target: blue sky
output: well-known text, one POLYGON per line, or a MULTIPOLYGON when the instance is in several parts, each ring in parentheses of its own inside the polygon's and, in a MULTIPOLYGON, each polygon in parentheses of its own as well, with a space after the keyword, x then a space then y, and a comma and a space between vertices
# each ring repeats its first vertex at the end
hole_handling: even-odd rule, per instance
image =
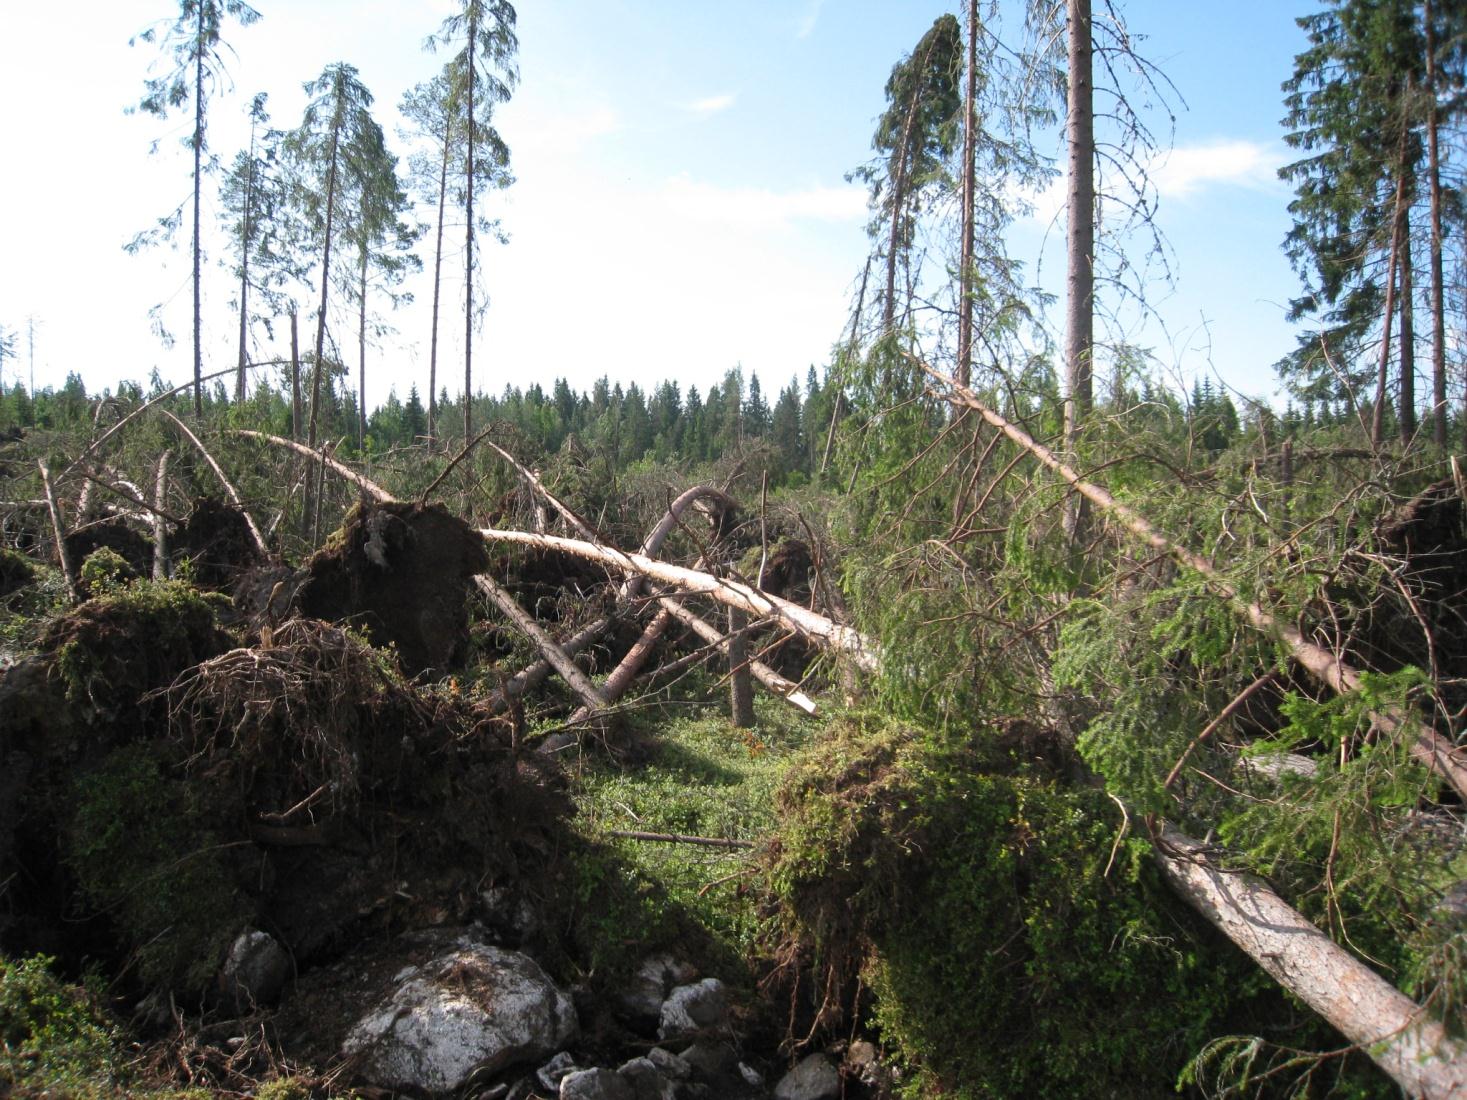
MULTIPOLYGON (((866 158, 888 71, 948 5, 907 0, 680 0, 522 0, 520 20, 522 86, 500 117, 519 182, 491 202, 512 238, 487 256, 492 304, 476 347, 476 377, 489 390, 565 376, 582 389, 600 375, 647 384, 667 377, 705 388, 736 363, 758 372, 768 393, 828 357, 868 249, 863 191, 843 176, 866 158)), ((1 139, 11 152, 0 189, 12 218, 0 280, 0 323, 12 329, 37 316, 36 384, 57 384, 74 369, 95 389, 152 372, 181 381, 191 368, 185 341, 168 351, 149 332, 147 308, 160 301, 175 332, 187 332, 188 276, 185 250, 125 257, 120 245, 188 194, 187 155, 171 141, 187 129, 121 113, 137 96, 156 49, 126 41, 169 7, 158 0, 97 3, 63 35, 37 5, 10 6, 0 38, 1 139)), ((1132 0, 1121 6, 1144 51, 1177 85, 1175 151, 1157 164, 1162 226, 1176 254, 1176 288, 1150 288, 1161 319, 1128 324, 1127 337, 1153 348, 1160 368, 1184 381, 1208 371, 1250 395, 1274 390, 1270 364, 1294 344, 1282 308, 1298 287, 1278 248, 1288 225, 1279 88, 1303 39, 1292 19, 1312 6, 1279 0, 1244 0, 1228 5, 1132 0)), ((336 59, 357 64, 391 134, 399 95, 442 63, 418 47, 452 6, 439 0, 258 0, 262 22, 231 32, 235 93, 214 102, 211 147, 226 159, 245 140, 244 109, 251 93, 268 90, 276 125, 295 126, 304 102, 299 85, 336 59)), ((399 331, 368 351, 368 401, 427 385, 427 282, 418 283, 416 304, 389 318, 399 331)), ((1064 232, 1041 196, 1038 213, 1015 227, 1013 249, 1056 287, 1064 232)), ((206 273, 206 370, 228 367, 234 359, 228 276, 215 266, 206 273)), ((460 324, 446 323, 440 376, 451 391, 461 385, 460 324)), ((282 352, 261 336, 256 355, 282 352)), ((1163 137, 1171 130, 1164 114, 1151 116, 1163 137)), ((355 326, 332 317, 345 342, 355 326)))

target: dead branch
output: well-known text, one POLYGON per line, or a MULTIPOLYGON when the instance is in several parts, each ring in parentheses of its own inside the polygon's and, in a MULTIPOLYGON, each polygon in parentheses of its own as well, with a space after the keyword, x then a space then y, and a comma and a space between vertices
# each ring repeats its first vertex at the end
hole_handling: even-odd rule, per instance
POLYGON ((263 558, 269 559, 269 549, 254 520, 244 505, 238 493, 217 462, 194 433, 177 416, 165 409, 161 409, 162 414, 168 418, 198 451, 215 474, 230 500, 242 515, 259 552, 263 558))
POLYGON ((1448 1035, 1444 1025, 1332 940, 1279 897, 1266 882, 1251 874, 1223 870, 1211 849, 1163 822, 1154 852, 1164 876, 1177 893, 1272 976, 1372 1058, 1409 1096, 1441 1100, 1467 1096, 1467 1047, 1448 1035))
POLYGON ((159 510, 162 501, 150 505, 135 487, 125 482, 115 482, 101 477, 87 470, 80 470, 80 475, 86 482, 86 487, 97 485, 132 503, 154 518, 155 524, 159 520, 180 524, 182 519, 168 512, 159 510))
POLYGON ((608 830, 608 835, 620 838, 652 842, 679 843, 731 849, 751 849, 755 847, 752 842, 734 839, 708 837, 680 834, 667 834, 637 831, 619 830, 608 830))
POLYGON ((389 502, 395 500, 388 492, 365 477, 329 456, 324 456, 316 449, 303 444, 266 433, 249 430, 235 429, 230 434, 270 443, 294 451, 315 463, 321 463, 380 502, 389 502))
POLYGON ((55 497, 48 468, 43 460, 37 460, 55 541, 58 560, 69 596, 73 602, 77 602, 79 598, 75 574, 67 552, 60 513, 55 497))
MULTIPOLYGON (((773 693, 813 717, 819 711, 816 702, 800 690, 800 685, 787 679, 762 662, 754 659, 749 665, 750 671, 761 684, 773 693)), ((664 595, 659 598, 659 604, 664 611, 680 621, 711 646, 726 653, 729 640, 714 627, 688 609, 676 598, 664 595)))
MULTIPOLYGON (((1256 601, 1242 596, 1234 585, 1221 576, 1211 562, 1164 535, 1131 508, 1113 498, 1106 490, 1084 479, 1031 436, 988 407, 969 389, 959 385, 910 354, 913 362, 950 392, 941 395, 952 404, 973 409, 1089 500, 1113 516, 1136 537, 1197 573, 1256 629, 1283 642, 1297 662, 1324 685, 1343 695, 1360 688, 1360 674, 1341 658, 1306 639, 1296 627, 1279 621, 1256 601)), ((1408 718, 1400 707, 1389 707, 1371 716, 1378 730, 1388 735, 1414 737, 1410 750, 1413 757, 1446 780, 1463 798, 1467 798, 1467 753, 1428 727, 1408 732, 1408 718)))
POLYGON ((741 608, 754 615, 777 618, 795 632, 846 655, 862 670, 875 672, 879 667, 879 649, 875 642, 849 627, 843 626, 791 602, 758 590, 742 582, 661 562, 639 554, 633 554, 575 539, 496 529, 481 529, 480 534, 487 539, 558 550, 612 566, 628 573, 640 573, 685 592, 707 595, 727 605, 741 608))
POLYGON ((607 705, 601 693, 567 653, 514 601, 513 597, 491 578, 481 574, 473 578, 475 584, 506 617, 537 646, 546 659, 582 702, 584 708, 593 713, 607 705))

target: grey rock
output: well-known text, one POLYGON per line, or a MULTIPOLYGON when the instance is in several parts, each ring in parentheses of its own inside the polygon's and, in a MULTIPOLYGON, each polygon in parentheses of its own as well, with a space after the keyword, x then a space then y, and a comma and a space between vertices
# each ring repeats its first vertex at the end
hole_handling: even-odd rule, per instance
POLYGON ((694 1075, 703 1080, 731 1077, 737 1073, 737 1056, 732 1047, 726 1042, 699 1041, 682 1052, 681 1057, 692 1069, 694 1075))
POLYGON ((682 1057, 661 1047, 655 1047, 648 1051, 647 1057, 662 1074, 671 1080, 685 1080, 692 1075, 693 1067, 682 1057))
POLYGON ((674 1039, 724 1029, 728 1022, 728 1003, 725 985, 718 979, 709 977, 699 982, 678 986, 671 991, 662 1005, 658 1033, 660 1039, 674 1039))
POLYGON ((603 1068, 574 1071, 561 1079, 558 1097, 562 1100, 638 1100, 630 1083, 614 1071, 603 1068))
POLYGON ((570 1073, 579 1069, 571 1055, 567 1052, 562 1051, 557 1054, 537 1070, 536 1077, 542 1087, 549 1091, 554 1092, 558 1090, 561 1080, 570 1073))
POLYGON ((762 1088, 764 1084, 764 1079, 757 1069, 743 1062, 739 1062, 737 1066, 738 1071, 743 1080, 750 1086, 754 1088, 762 1088))
POLYGON ((775 1100, 835 1100, 842 1092, 839 1071, 830 1056, 817 1052, 803 1059, 779 1081, 774 1090, 775 1100))
POLYGON ((616 1071, 632 1086, 635 1100, 676 1100, 676 1087, 657 1067, 648 1057, 640 1057, 629 1060, 616 1071))
POLYGON ((257 1006, 274 1003, 292 974, 293 966, 289 954, 266 932, 250 929, 240 934, 231 946, 219 975, 219 985, 225 1000, 237 1010, 248 1011, 257 1006))
POLYGON ((461 1086, 473 1074, 486 1077, 511 1064, 542 1058, 563 1047, 577 1032, 577 1020, 569 997, 552 983, 535 961, 525 955, 461 938, 427 963, 404 971, 394 992, 357 1021, 343 1042, 343 1053, 363 1055, 361 1073, 368 1083, 387 1088, 413 1088, 431 1092, 449 1092, 461 1086))
POLYGON ((850 1044, 845 1057, 845 1064, 850 1074, 869 1086, 875 1083, 879 1075, 880 1065, 879 1053, 875 1044, 865 1040, 856 1040, 850 1044))
POLYGON ((692 982, 696 977, 696 969, 689 964, 677 960, 669 954, 659 953, 644 959, 617 999, 617 1013, 630 1022, 652 1026, 658 1023, 664 1001, 675 986, 692 982))

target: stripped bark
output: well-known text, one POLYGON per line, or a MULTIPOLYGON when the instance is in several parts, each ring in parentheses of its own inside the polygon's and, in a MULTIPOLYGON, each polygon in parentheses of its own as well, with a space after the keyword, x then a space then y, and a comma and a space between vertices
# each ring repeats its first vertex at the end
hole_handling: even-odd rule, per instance
POLYGON ((1164 877, 1176 892, 1275 979, 1371 1057, 1409 1096, 1438 1100, 1467 1096, 1467 1047, 1448 1035, 1443 1024, 1332 940, 1279 897, 1267 883, 1254 875, 1223 870, 1211 849, 1163 822, 1155 852, 1164 877))
MULTIPOLYGON (((1106 490, 1084 479, 1031 436, 992 410, 969 390, 914 358, 922 369, 948 389, 946 400, 976 410, 982 417, 1024 449, 1148 545, 1194 571, 1256 629, 1283 642, 1293 658, 1317 680, 1340 695, 1357 691, 1361 686, 1360 674, 1341 658, 1305 638, 1296 627, 1280 621, 1257 602, 1242 596, 1234 585, 1221 576, 1211 562, 1165 536, 1132 509, 1114 499, 1106 490)), ((1395 737, 1411 736, 1411 756, 1446 780, 1460 796, 1467 799, 1467 752, 1428 727, 1414 725, 1400 707, 1387 707, 1371 715, 1377 731, 1395 737)))
POLYGON ((606 564, 630 574, 639 573, 684 592, 707 595, 729 606, 739 607, 754 615, 775 618, 797 633, 846 656, 861 670, 873 672, 879 668, 879 651, 875 642, 849 627, 834 622, 799 605, 756 589, 742 582, 658 561, 641 554, 633 554, 584 541, 555 536, 497 529, 481 529, 479 533, 489 540, 554 549, 606 564))

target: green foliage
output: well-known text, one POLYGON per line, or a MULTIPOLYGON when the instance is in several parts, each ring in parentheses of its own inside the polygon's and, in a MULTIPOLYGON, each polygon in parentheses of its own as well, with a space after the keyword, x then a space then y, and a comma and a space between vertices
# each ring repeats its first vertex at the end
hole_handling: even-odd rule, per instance
POLYGON ((137 576, 136 572, 128 562, 112 548, 103 546, 89 554, 81 565, 78 578, 80 588, 90 597, 103 597, 116 594, 124 590, 137 576))
POLYGON ((55 961, 42 955, 16 961, 0 956, 0 1092, 42 1093, 48 1089, 64 1095, 106 1095, 118 1071, 116 1031, 92 992, 61 982, 50 970, 55 961))
POLYGON ((1248 1010, 1259 983, 1242 964, 1217 953, 1209 936, 1166 895, 1145 858, 1146 844, 1124 841, 1116 805, 1098 790, 1066 788, 1038 774, 1002 774, 974 747, 891 727, 852 727, 822 742, 792 767, 779 797, 782 828, 769 875, 791 937, 810 946, 823 967, 862 976, 876 994, 875 1018, 888 1045, 917 1071, 917 1094, 957 1096, 1142 1096, 1166 1093, 1195 1050, 1226 1020, 1248 1010))
POLYGON ((152 755, 135 747, 113 751, 95 770, 76 779, 70 800, 74 808, 65 835, 66 860, 86 898, 118 923, 124 942, 135 945, 138 975, 148 985, 186 991, 199 991, 212 979, 231 936, 249 919, 249 906, 233 882, 222 849, 204 823, 207 807, 200 804, 200 789, 168 775, 152 755))

